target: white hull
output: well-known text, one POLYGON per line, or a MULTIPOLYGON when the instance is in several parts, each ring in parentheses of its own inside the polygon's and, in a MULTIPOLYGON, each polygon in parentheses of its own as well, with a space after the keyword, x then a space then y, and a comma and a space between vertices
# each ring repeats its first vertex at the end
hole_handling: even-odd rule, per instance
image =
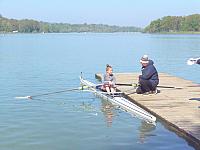
POLYGON ((135 104, 131 102, 123 97, 119 96, 117 98, 117 96, 115 97, 111 95, 107 95, 105 91, 105 93, 100 91, 96 89, 96 85, 93 83, 89 81, 85 80, 81 77, 80 76, 80 81, 82 86, 86 86, 96 95, 101 98, 109 101, 113 104, 121 108, 126 111, 131 113, 131 114, 140 118, 147 121, 148 122, 154 123, 156 121, 156 117, 152 115, 146 111, 135 104))

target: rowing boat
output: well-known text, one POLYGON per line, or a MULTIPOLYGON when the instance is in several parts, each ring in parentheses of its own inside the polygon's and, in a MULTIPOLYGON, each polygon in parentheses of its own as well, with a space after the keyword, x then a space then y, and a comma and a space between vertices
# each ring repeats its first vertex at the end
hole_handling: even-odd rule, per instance
POLYGON ((103 99, 110 101, 113 105, 117 106, 123 110, 130 113, 135 116, 150 123, 155 123, 156 119, 156 117, 152 115, 148 112, 135 104, 129 101, 128 99, 124 98, 120 92, 117 92, 113 94, 107 94, 107 92, 103 92, 95 87, 97 87, 97 85, 91 82, 80 77, 80 82, 82 87, 87 88, 97 96, 103 99))

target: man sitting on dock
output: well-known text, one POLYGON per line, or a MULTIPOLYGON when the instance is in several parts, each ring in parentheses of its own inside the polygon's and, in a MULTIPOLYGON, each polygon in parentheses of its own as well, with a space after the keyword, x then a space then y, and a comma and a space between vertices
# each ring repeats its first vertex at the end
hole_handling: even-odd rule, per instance
POLYGON ((158 72, 157 71, 154 65, 154 62, 153 61, 149 59, 147 55, 145 55, 141 58, 140 62, 142 65, 142 69, 141 67, 142 73, 143 74, 139 76, 139 85, 137 89, 136 88, 136 93, 139 94, 148 94, 157 93, 157 89, 156 88, 159 82, 158 72))

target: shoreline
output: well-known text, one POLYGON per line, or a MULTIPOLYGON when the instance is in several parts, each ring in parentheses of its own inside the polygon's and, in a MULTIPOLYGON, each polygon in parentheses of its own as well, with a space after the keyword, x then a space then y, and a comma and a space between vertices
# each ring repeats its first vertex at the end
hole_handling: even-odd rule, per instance
MULTIPOLYGON (((196 34, 196 35, 200 35, 200 32, 190 32, 188 31, 188 32, 156 32, 156 33, 146 33, 146 34, 173 34, 173 35, 176 34, 176 35, 183 35, 184 34, 184 35, 191 35, 192 33, 194 35, 196 34)), ((145 32, 144 32, 145 33, 145 32)))
POLYGON ((154 33, 144 32, 44 32, 46 33, 40 32, 19 32, 15 33, 11 32, 0 32, 0 34, 66 34, 75 33, 80 34, 78 33, 82 34, 85 33, 83 34, 96 33, 107 33, 111 34, 116 33, 137 33, 146 34, 161 35, 200 35, 200 32, 158 32, 154 33))

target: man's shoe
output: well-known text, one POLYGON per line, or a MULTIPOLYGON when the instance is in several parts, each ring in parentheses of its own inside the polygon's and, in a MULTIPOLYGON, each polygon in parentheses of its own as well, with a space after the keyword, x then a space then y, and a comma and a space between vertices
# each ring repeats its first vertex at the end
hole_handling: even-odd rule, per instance
POLYGON ((147 95, 151 94, 151 91, 143 93, 143 95, 147 95))
POLYGON ((158 92, 157 88, 156 90, 152 91, 150 91, 150 94, 157 94, 158 92))

